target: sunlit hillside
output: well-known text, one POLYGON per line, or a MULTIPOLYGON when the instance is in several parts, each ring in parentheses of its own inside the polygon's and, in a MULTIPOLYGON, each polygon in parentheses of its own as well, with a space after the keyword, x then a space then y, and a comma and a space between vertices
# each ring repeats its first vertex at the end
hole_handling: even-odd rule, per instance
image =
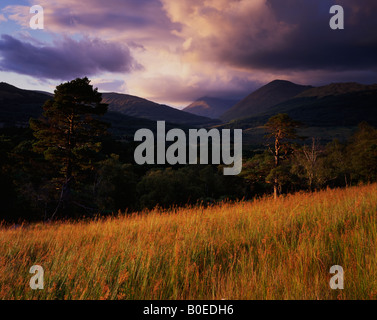
POLYGON ((46 225, 40 224, 16 228, 2 227, 0 231, 0 299, 374 299, 377 295, 377 280, 375 268, 377 261, 377 184, 344 189, 328 190, 310 194, 304 193, 282 197, 275 201, 269 198, 248 202, 226 203, 209 207, 195 207, 164 211, 156 210, 139 215, 114 217, 103 220, 71 223, 67 222, 46 225), (32 265, 41 265, 44 269, 44 290, 32 290, 29 285, 30 276, 29 270, 32 265), (344 290, 332 290, 329 285, 330 269, 334 264, 344 267, 344 290))

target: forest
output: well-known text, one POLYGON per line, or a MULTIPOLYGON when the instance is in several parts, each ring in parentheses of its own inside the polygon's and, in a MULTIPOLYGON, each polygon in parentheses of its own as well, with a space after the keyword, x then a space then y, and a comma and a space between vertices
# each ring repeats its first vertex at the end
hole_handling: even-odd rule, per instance
POLYGON ((223 165, 137 165, 134 160, 135 142, 118 139, 109 132, 110 124, 101 119, 107 111, 107 105, 102 102, 101 94, 90 85, 90 80, 83 78, 61 84, 56 88, 54 96, 43 105, 43 117, 30 119, 29 127, 4 127, 0 129, 0 191, 0 200, 2 204, 0 219, 10 223, 29 221, 48 221, 56 219, 74 219, 136 212, 157 207, 168 208, 192 205, 209 205, 222 201, 249 200, 268 194, 278 197, 303 190, 312 191, 336 187, 344 187, 377 181, 377 129, 365 122, 360 123, 357 130, 345 141, 334 140, 324 145, 317 137, 300 137, 296 130, 303 125, 285 114, 276 114, 265 123, 266 137, 259 147, 243 148, 243 170, 238 176, 223 176, 223 165))

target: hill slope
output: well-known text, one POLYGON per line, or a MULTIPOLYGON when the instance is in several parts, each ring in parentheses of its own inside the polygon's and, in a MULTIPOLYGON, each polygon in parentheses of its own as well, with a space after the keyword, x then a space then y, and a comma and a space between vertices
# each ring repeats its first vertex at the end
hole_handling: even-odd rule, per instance
POLYGON ((23 126, 28 125, 29 118, 39 116, 42 112, 42 106, 46 100, 50 100, 51 96, 45 93, 28 90, 24 90, 3 82, 0 82, 0 126, 23 126))
MULTIPOLYGON (((45 102, 53 97, 51 93, 21 89, 1 81, 0 86, 0 127, 28 127, 30 118, 37 118, 41 116, 43 111, 42 107, 45 102)), ((147 118, 141 118, 115 111, 122 110, 122 107, 116 108, 113 104, 113 108, 109 107, 109 111, 104 115, 102 119, 107 122, 111 123, 110 131, 118 138, 132 138, 136 130, 143 128, 147 128, 155 132, 156 129, 156 122, 147 118)), ((188 125, 173 123, 168 120, 166 124, 166 131, 177 127, 188 131, 188 125)), ((182 112, 184 116, 194 117, 199 122, 211 122, 210 119, 198 117, 187 113, 182 112)), ((158 110, 165 109, 169 112, 173 109, 173 115, 175 109, 166 107, 158 107, 158 110)), ((156 106, 151 102, 151 108, 156 106)), ((178 109, 179 115, 182 115, 178 109)), ((137 99, 130 99, 134 101, 137 99)))
POLYGON ((367 121, 372 125, 377 126, 377 85, 364 85, 352 83, 338 83, 310 89, 300 94, 293 98, 271 107, 265 112, 253 117, 245 118, 238 121, 239 124, 247 124, 262 125, 270 117, 278 113, 287 113, 293 118, 300 121, 309 126, 327 127, 332 126, 354 126, 363 121, 367 121))
POLYGON ((282 80, 275 80, 255 91, 249 95, 223 114, 220 118, 225 121, 254 116, 267 111, 270 107, 287 100, 297 95, 306 90, 307 90, 313 87, 309 86, 298 85, 288 81, 282 80))
POLYGON ((377 85, 363 85, 355 83, 334 83, 322 87, 312 88, 301 93, 293 98, 271 107, 265 112, 254 116, 231 121, 230 123, 223 125, 223 127, 239 128, 244 129, 244 141, 253 145, 257 145, 264 141, 265 130, 262 127, 271 116, 280 113, 287 113, 290 117, 303 123, 305 126, 298 131, 301 136, 320 138, 322 143, 326 143, 336 138, 342 141, 350 137, 357 127, 359 123, 365 121, 374 126, 377 126, 377 85))
MULTIPOLYGON (((38 91, 24 90, 3 82, 0 82, 0 127, 28 127, 30 118, 37 118, 41 116, 43 111, 42 107, 45 102, 53 97, 53 94, 38 91)), ((117 138, 122 139, 127 138, 132 140, 135 132, 141 128, 146 128, 151 130, 154 132, 156 129, 156 122, 148 119, 139 118, 127 115, 114 111, 109 111, 103 116, 102 120, 111 123, 110 132, 117 138)), ((167 122, 166 127, 166 131, 177 127, 187 131, 186 126, 167 122)))
POLYGON ((199 116, 186 112, 164 105, 158 104, 142 98, 126 94, 112 93, 103 93, 102 96, 105 103, 109 104, 109 110, 118 112, 130 116, 147 119, 155 121, 162 120, 173 123, 191 125, 201 125, 219 123, 209 118, 199 116))
POLYGON ((238 102, 237 100, 224 99, 209 97, 203 97, 195 101, 182 110, 184 111, 201 116, 208 117, 208 118, 217 119, 225 112, 238 102))
POLYGON ((86 300, 113 299, 131 300, 178 299, 194 300, 201 299, 254 300, 277 299, 281 300, 300 299, 339 299, 340 290, 329 289, 329 271, 332 265, 341 265, 346 273, 345 286, 341 293, 341 299, 373 299, 377 296, 375 287, 377 256, 377 184, 303 194, 291 195, 274 200, 266 198, 249 202, 225 203, 208 207, 178 208, 161 212, 157 209, 138 215, 114 217, 102 220, 32 225, 11 230, 0 225, 0 272, 8 275, 0 278, 0 299, 82 299, 86 300), (30 279, 29 268, 36 262, 40 263, 48 273, 45 290, 31 290, 24 282, 30 279))

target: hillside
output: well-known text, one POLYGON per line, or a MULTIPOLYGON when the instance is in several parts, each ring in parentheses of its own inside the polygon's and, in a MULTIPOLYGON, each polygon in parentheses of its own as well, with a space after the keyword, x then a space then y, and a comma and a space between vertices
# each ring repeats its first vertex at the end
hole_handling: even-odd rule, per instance
POLYGON ((10 126, 27 126, 30 117, 35 117, 41 114, 42 110, 41 106, 43 105, 45 101, 51 98, 51 96, 45 93, 28 90, 24 90, 3 82, 0 82, 0 127, 5 125, 10 126))
MULTIPOLYGON (((291 117, 304 123, 306 127, 300 130, 301 135, 310 137, 315 136, 320 138, 324 144, 335 138, 343 140, 349 137, 360 122, 365 121, 377 127, 377 85, 364 85, 356 83, 334 83, 320 87, 300 86, 287 81, 276 80, 256 91, 243 100, 244 102, 251 101, 251 104, 244 104, 252 107, 254 115, 234 120, 222 125, 218 120, 210 119, 162 105, 135 96, 113 93, 103 93, 104 102, 109 103, 109 110, 104 119, 112 124, 111 131, 117 138, 132 137, 135 131, 140 128, 148 128, 154 131, 156 127, 155 120, 167 120, 167 128, 179 127, 183 129, 196 126, 207 127, 213 126, 244 129, 244 140, 245 144, 259 145, 264 142, 264 131, 262 127, 269 117, 278 113, 288 113, 291 117), (284 96, 289 98, 271 106, 275 101, 280 101, 284 96), (296 95, 292 96, 295 92, 300 92, 296 95)), ((46 100, 50 99, 52 94, 20 89, 2 82, 0 86, 0 126, 27 126, 30 117, 39 117, 42 112, 42 106, 46 100)), ((205 110, 207 104, 209 113, 213 114, 215 104, 221 101, 210 98, 202 98, 197 106, 198 110, 205 110)), ((242 101, 226 112, 231 112, 235 108, 242 105, 242 101)), ((192 109, 197 108, 193 104, 192 109)))
POLYGON ((294 98, 314 97, 318 99, 325 97, 332 96, 341 96, 341 95, 353 93, 365 91, 373 91, 377 90, 377 84, 369 85, 365 85, 353 82, 347 82, 343 83, 333 83, 326 85, 318 87, 314 87, 310 89, 306 90, 299 94, 294 98))
POLYGON ((184 111, 201 116, 208 117, 208 118, 217 119, 225 112, 238 102, 237 100, 224 99, 211 97, 202 97, 195 101, 182 110, 184 111))
POLYGON ((288 81, 282 80, 275 80, 256 90, 235 105, 221 116, 220 119, 226 121, 230 121, 236 119, 254 116, 267 111, 271 107, 289 99, 312 87, 308 86, 298 85, 288 81))
POLYGON ((178 208, 164 211, 155 210, 138 215, 128 215, 99 220, 29 225, 14 230, 0 226, 0 273, 8 275, 0 278, 0 299, 84 299, 124 299, 128 300, 161 299, 224 299, 228 300, 263 299, 374 299, 376 295, 375 286, 377 257, 375 249, 377 245, 377 184, 364 186, 292 195, 274 200, 266 198, 249 202, 225 203, 207 207, 178 208), (32 290, 25 284, 30 280, 29 267, 35 264, 42 265, 46 273, 44 290, 32 290), (334 265, 341 265, 346 273, 344 291, 329 289, 330 269, 334 265))
POLYGON ((214 124, 219 122, 211 119, 199 116, 186 112, 164 105, 158 104, 142 98, 126 94, 112 93, 102 93, 103 102, 109 104, 109 111, 113 111, 134 117, 147 119, 155 121, 162 120, 173 123, 191 125, 199 125, 214 124))
POLYGON ((271 116, 281 113, 287 113, 290 117, 303 123, 304 126, 298 131, 300 135, 308 138, 313 137, 320 138, 322 143, 326 143, 336 138, 337 139, 343 141, 350 137, 356 129, 358 124, 365 121, 374 126, 377 126, 377 85, 364 85, 356 83, 335 83, 310 89, 304 91, 292 98, 270 107, 265 111, 253 116, 240 119, 233 120, 221 127, 244 129, 244 142, 253 145, 258 145, 265 141, 264 136, 266 133, 263 126, 271 116))
POLYGON ((354 86, 347 83, 345 84, 340 84, 324 86, 319 88, 309 90, 294 98, 275 106, 268 111, 270 115, 277 112, 283 112, 288 113, 291 117, 300 121, 310 126, 355 126, 362 121, 366 121, 372 125, 377 126, 377 86, 364 86, 360 85, 354 86))
POLYGON ((279 113, 287 113, 293 118, 308 126, 326 127, 343 126, 357 126, 360 122, 365 121, 375 126, 377 125, 377 85, 365 85, 345 83, 337 83, 308 90, 300 94, 293 98, 271 107, 265 112, 252 117, 241 119, 236 121, 238 125, 245 126, 257 126, 262 125, 273 115, 279 113))
MULTIPOLYGON (((16 126, 19 127, 27 127, 29 123, 29 118, 37 118, 41 116, 43 111, 42 107, 45 102, 53 97, 51 93, 21 89, 6 83, 2 82, 0 84, 0 128, 5 126, 10 127, 16 126)), ((156 122, 145 118, 141 118, 117 112, 115 107, 113 112, 110 107, 109 110, 103 117, 104 121, 111 123, 110 131, 118 138, 122 139, 127 138, 132 139, 136 130, 142 128, 146 128, 156 131, 156 122)), ((188 128, 183 124, 174 124, 168 121, 166 125, 167 130, 178 127, 184 129, 188 128)))

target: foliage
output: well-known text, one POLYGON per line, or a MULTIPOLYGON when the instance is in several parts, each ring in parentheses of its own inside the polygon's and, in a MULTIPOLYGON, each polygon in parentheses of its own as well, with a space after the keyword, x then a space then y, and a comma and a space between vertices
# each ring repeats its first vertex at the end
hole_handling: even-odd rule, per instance
POLYGON ((208 205, 226 199, 252 199, 275 191, 282 195, 303 190, 315 191, 330 187, 342 187, 377 181, 377 129, 365 123, 360 124, 359 128, 347 142, 335 140, 324 146, 319 139, 314 137, 304 142, 299 141, 296 130, 300 124, 285 114, 277 114, 266 121, 265 127, 269 132, 267 139, 274 142, 263 149, 244 148, 243 170, 239 176, 223 176, 222 166, 202 165, 149 165, 139 166, 134 163, 135 142, 114 137, 107 133, 108 125, 100 119, 106 111, 106 105, 101 102, 101 94, 91 86, 87 77, 64 83, 57 87, 53 99, 45 102, 43 118, 30 120, 30 128, 0 128, 0 181, 2 210, 0 220, 12 221, 33 220, 48 220, 52 216, 56 218, 107 215, 122 211, 133 212, 147 208, 161 207, 165 208, 202 203, 208 205))
POLYGON ((350 156, 350 162, 352 169, 353 167, 352 173, 353 177, 359 180, 366 182, 377 181, 377 130, 371 126, 364 122, 359 125, 359 129, 351 139, 350 144, 348 148, 348 152, 350 156))
POLYGON ((300 125, 300 123, 292 119, 286 114, 282 114, 280 113, 270 118, 265 125, 268 132, 267 138, 273 138, 273 148, 269 148, 274 157, 274 165, 270 172, 266 178, 266 182, 273 184, 274 190, 274 198, 276 199, 279 193, 281 193, 282 185, 289 179, 289 175, 286 169, 286 166, 282 166, 281 162, 287 158, 287 157, 292 151, 291 145, 286 140, 298 138, 296 130, 300 125))
POLYGON ((235 198, 241 195, 240 187, 242 183, 239 179, 228 176, 223 176, 220 169, 218 170, 210 166, 187 166, 179 168, 153 169, 149 171, 142 177, 137 189, 139 195, 141 208, 152 208, 156 206, 167 207, 179 205, 194 204, 199 201, 214 201, 219 199, 225 195, 229 198, 235 198), (239 186, 235 183, 234 179, 238 180, 239 186))
POLYGON ((75 194, 89 173, 94 170, 94 165, 97 155, 101 148, 101 138, 105 136, 108 125, 98 118, 107 111, 107 105, 102 103, 102 98, 100 93, 90 85, 90 80, 86 78, 78 79, 57 86, 53 99, 46 102, 43 107, 44 111, 42 119, 30 119, 30 126, 37 140, 34 145, 34 151, 42 154, 49 165, 49 169, 54 167, 55 173, 51 180, 53 187, 59 190, 60 196, 53 217, 61 207, 67 213, 72 214, 72 203, 78 203, 75 194))

